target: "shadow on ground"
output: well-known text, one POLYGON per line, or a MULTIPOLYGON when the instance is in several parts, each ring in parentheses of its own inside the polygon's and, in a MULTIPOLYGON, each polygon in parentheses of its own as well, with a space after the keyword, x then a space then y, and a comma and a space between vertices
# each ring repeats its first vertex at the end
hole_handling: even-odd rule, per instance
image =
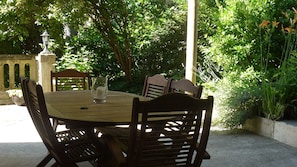
MULTIPOLYGON (((211 156, 211 160, 204 160, 202 163, 202 167, 288 167, 297 166, 297 148, 292 147, 284 144, 272 139, 256 135, 252 133, 242 130, 232 130, 234 131, 226 130, 212 130, 209 139, 207 150, 211 156)), ((47 154, 47 151, 34 127, 26 108, 22 106, 8 105, 4 106, 0 106, 0 167, 31 167, 36 166, 39 161, 47 154)), ((90 165, 82 164, 82 166, 88 166, 90 165)))

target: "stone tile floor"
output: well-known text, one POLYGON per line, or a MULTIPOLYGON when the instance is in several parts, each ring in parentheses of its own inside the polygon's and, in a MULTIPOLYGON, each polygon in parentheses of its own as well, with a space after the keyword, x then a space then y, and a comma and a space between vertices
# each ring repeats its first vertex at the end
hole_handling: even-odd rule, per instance
MULTIPOLYGON (((204 160, 201 167, 288 167, 297 166, 297 148, 292 147, 271 139, 240 130, 236 131, 224 131, 212 130, 211 135, 210 133, 207 149, 211 156, 211 160, 204 160)), ((47 151, 38 135, 27 111, 26 107, 13 105, 0 105, 0 167, 34 167, 47 153, 47 151)), ((87 164, 79 164, 82 166, 90 166, 87 164)))

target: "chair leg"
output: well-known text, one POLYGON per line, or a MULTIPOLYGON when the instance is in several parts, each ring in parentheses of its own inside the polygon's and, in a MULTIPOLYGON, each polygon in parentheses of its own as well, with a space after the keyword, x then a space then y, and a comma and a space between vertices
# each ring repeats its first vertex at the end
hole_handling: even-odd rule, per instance
POLYGON ((53 130, 56 131, 57 129, 58 124, 58 120, 56 119, 51 120, 53 121, 53 130))
POLYGON ((49 161, 53 159, 53 158, 49 152, 48 155, 45 157, 44 158, 37 166, 38 167, 45 167, 49 162, 49 161))
POLYGON ((59 167, 59 164, 55 162, 51 167, 59 167))

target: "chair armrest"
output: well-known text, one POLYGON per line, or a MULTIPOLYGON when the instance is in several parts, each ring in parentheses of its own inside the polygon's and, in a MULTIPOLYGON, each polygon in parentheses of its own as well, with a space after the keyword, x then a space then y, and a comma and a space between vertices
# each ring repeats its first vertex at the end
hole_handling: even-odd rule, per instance
MULTIPOLYGON (((203 157, 203 159, 210 159, 211 157, 209 153, 205 150, 203 157)), ((197 143, 196 146, 196 151, 198 149, 199 143, 197 143)))
POLYGON ((203 156, 203 159, 210 159, 212 157, 210 155, 206 150, 203 156))

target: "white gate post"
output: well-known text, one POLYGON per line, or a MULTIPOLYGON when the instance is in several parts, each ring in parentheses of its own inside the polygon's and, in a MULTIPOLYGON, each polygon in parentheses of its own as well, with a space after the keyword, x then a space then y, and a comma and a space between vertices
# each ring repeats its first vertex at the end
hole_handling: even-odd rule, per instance
POLYGON ((41 86, 42 85, 44 93, 45 92, 50 92, 51 90, 51 83, 50 72, 53 71, 54 71, 54 67, 56 58, 56 55, 52 53, 46 53, 40 52, 36 58, 36 59, 38 62, 38 82, 41 86))

